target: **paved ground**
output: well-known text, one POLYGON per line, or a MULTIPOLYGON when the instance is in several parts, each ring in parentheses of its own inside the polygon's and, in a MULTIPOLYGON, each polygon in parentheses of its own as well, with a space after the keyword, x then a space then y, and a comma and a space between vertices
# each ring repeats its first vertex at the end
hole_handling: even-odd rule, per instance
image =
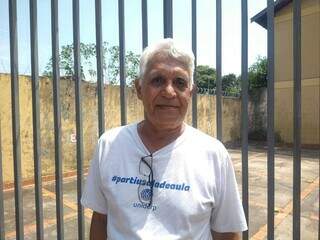
MULTIPOLYGON (((257 240, 266 239, 267 205, 267 157, 266 150, 262 148, 249 147, 249 205, 250 203, 249 218, 250 229, 249 231, 250 239, 257 240)), ((301 206, 301 239, 306 240, 314 240, 318 239, 319 206, 319 152, 309 150, 302 153, 301 194, 302 205, 301 206)), ((276 239, 283 240, 292 239, 292 177, 293 164, 291 151, 283 149, 276 149, 275 162, 275 227, 275 233, 276 239)), ((64 180, 64 232, 66 240, 72 240, 77 239, 77 225, 76 184, 75 177, 70 176, 64 180)), ((44 212, 44 231, 46 240, 56 239, 55 201, 54 182, 45 182, 43 188, 44 212)), ((33 186, 26 186, 23 191, 24 213, 24 224, 25 239, 35 239, 35 216, 34 193, 33 186)), ((5 231, 7 240, 15 239, 15 230, 14 201, 12 189, 6 189, 4 198, 5 216, 5 231)), ((241 151, 237 149, 229 149, 234 165, 239 185, 240 192, 241 190, 241 151)), ((86 219, 85 223, 86 235, 88 234, 91 212, 86 209, 85 216, 86 219)))

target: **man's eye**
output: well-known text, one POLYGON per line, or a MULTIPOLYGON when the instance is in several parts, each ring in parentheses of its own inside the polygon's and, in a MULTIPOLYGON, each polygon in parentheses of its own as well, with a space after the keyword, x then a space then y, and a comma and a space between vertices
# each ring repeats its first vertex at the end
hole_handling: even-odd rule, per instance
POLYGON ((187 80, 186 80, 183 78, 179 78, 181 77, 177 78, 176 78, 174 82, 178 89, 183 90, 188 87, 188 85, 187 80))
POLYGON ((156 77, 152 78, 151 83, 153 86, 161 86, 163 84, 164 80, 161 76, 156 77))

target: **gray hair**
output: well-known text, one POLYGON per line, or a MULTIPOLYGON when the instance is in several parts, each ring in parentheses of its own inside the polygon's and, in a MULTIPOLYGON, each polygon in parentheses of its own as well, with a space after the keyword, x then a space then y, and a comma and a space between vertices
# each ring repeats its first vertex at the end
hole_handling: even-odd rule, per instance
POLYGON ((188 71, 190 75, 190 83, 192 87, 193 82, 194 60, 194 55, 192 51, 184 48, 180 46, 171 38, 167 38, 159 41, 145 48, 140 58, 140 69, 139 78, 140 84, 143 79, 146 72, 150 64, 155 57, 167 57, 172 58, 180 62, 186 66, 188 71))

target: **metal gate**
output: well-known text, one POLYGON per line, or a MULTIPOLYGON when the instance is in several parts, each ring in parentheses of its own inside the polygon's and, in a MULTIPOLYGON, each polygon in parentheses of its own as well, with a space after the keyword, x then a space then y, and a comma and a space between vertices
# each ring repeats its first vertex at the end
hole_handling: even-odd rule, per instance
MULTIPOLYGON (((14 188, 16 235, 16 239, 24 239, 23 206, 21 170, 21 156, 19 99, 17 31, 17 15, 16 0, 9 0, 10 56, 11 71, 12 115, 13 156, 14 160, 14 188)), ((301 42, 301 1, 293 0, 293 37, 294 69, 294 155, 293 192, 293 239, 300 239, 301 157, 301 42)), ((36 218, 36 233, 37 239, 44 239, 43 195, 42 188, 40 147, 39 88, 37 13, 37 0, 30 0, 30 31, 32 74, 32 89, 34 157, 34 171, 36 218)), ((51 0, 51 26, 52 50, 53 89, 55 160, 56 222, 58 239, 64 239, 63 184, 63 179, 61 153, 61 113, 59 96, 60 92, 59 87, 59 42, 58 19, 58 0, 51 0)), ((267 239, 274 239, 275 181, 274 146, 275 148, 274 133, 274 5, 274 0, 267 0, 268 52, 268 130, 267 134, 268 150, 267 158, 268 188, 268 210, 267 239)), ((79 202, 82 193, 84 172, 83 165, 83 140, 80 49, 79 8, 79 0, 73 0, 73 35, 76 120, 77 180, 78 239, 85 239, 84 210, 79 202)), ((241 0, 241 9, 242 21, 241 30, 242 34, 241 47, 242 51, 241 70, 241 88, 242 113, 241 128, 242 150, 242 197, 245 214, 250 227, 249 211, 248 154, 248 11, 247 0, 241 0)), ((98 122, 100 135, 105 131, 103 77, 102 64, 102 31, 101 0, 95 0, 96 52, 97 70, 98 104, 98 122)), ((222 14, 222 7, 221 0, 216 0, 216 67, 217 77, 216 106, 217 138, 222 139, 222 102, 221 77, 222 14)), ((125 35, 124 12, 124 0, 118 0, 119 42, 121 124, 123 125, 127 123, 125 84, 125 35)), ((163 19, 164 38, 174 36, 172 21, 172 0, 163 0, 163 19)), ((191 0, 192 18, 192 46, 193 52, 197 57, 197 0, 191 0)), ((148 46, 147 0, 141 0, 142 17, 142 37, 143 47, 148 46)), ((5 239, 2 172, 0 170, 0 239, 5 239)), ((192 99, 192 125, 197 128, 197 94, 195 93, 192 99)), ((248 230, 242 234, 244 239, 249 239, 248 230)), ((2 166, 2 160, 0 155, 0 166, 2 166)))

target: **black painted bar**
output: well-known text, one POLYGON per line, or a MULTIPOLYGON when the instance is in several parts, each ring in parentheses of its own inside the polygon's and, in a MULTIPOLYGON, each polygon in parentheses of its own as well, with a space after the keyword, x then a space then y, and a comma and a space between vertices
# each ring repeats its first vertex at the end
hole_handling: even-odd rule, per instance
POLYGON ((60 84, 59 61, 59 50, 58 15, 58 0, 51 0, 51 14, 52 48, 52 57, 53 89, 53 98, 54 120, 54 130, 55 152, 55 177, 56 185, 55 183, 56 199, 56 209, 57 231, 57 239, 62 240, 64 239, 64 232, 63 209, 63 190, 62 167, 61 144, 61 121, 60 88, 60 84))
POLYGON ((125 27, 124 4, 124 0, 118 0, 118 7, 119 27, 119 57, 120 77, 120 95, 121 115, 121 125, 125 125, 127 123, 126 104, 126 95, 125 91, 126 87, 126 83, 125 62, 125 27))
POLYGON ((221 0, 216 0, 216 123, 217 139, 222 140, 222 92, 221 94, 222 89, 221 84, 222 78, 221 74, 222 62, 222 9, 221 0))
POLYGON ((293 240, 300 240, 300 227, 301 205, 301 143, 301 4, 300 0, 293 0, 293 75, 294 79, 293 106, 294 106, 293 113, 294 113, 293 120, 294 124, 293 131, 294 140, 293 157, 293 240))
POLYGON ((274 137, 274 0, 267 0, 267 14, 268 44, 267 42, 268 48, 267 47, 268 55, 268 66, 267 99, 267 131, 268 153, 267 157, 268 187, 268 193, 267 198, 268 198, 267 225, 267 236, 268 240, 274 240, 274 219, 275 197, 275 188, 274 155, 274 146, 275 142, 274 137))
MULTIPOLYGON (((247 0, 241 0, 241 21, 242 25, 241 38, 241 54, 242 58, 241 63, 241 101, 242 114, 241 129, 242 151, 242 198, 243 206, 249 229, 249 184, 248 177, 249 179, 248 168, 248 107, 248 9, 247 0)), ((242 239, 245 240, 249 239, 248 231, 244 231, 242 235, 242 239)))
MULTIPOLYGON (((195 72, 197 64, 197 7, 196 0, 192 0, 192 50, 194 54, 195 58, 195 67, 193 76, 195 87, 196 85, 196 76, 195 72)), ((193 127, 197 128, 197 91, 194 91, 192 97, 192 123, 193 127)))
POLYGON ((172 11, 173 13, 172 4, 172 0, 163 0, 163 14, 164 30, 163 35, 164 33, 164 38, 172 38, 173 36, 173 22, 172 11))
POLYGON ((1 143, 2 139, 1 134, 1 118, 0 120, 0 170, 1 168, 0 175, 0 240, 4 240, 5 238, 4 218, 4 202, 3 204, 4 199, 3 186, 2 164, 2 148, 1 143))
POLYGON ((104 90, 103 69, 103 53, 102 48, 103 50, 102 33, 102 23, 101 4, 101 0, 95 0, 95 16, 96 38, 96 47, 97 69, 97 77, 98 99, 98 126, 99 136, 100 136, 104 133, 105 129, 104 108, 104 90))
POLYGON ((76 146, 77 150, 77 199, 78 221, 78 240, 84 240, 85 236, 84 216, 84 212, 83 208, 81 204, 81 199, 83 188, 83 131, 82 110, 81 87, 81 70, 80 47, 80 42, 79 5, 79 0, 73 0, 73 37, 74 59, 74 69, 75 91, 75 99, 76 121, 76 136, 77 142, 76 146))
POLYGON ((141 4, 142 22, 142 47, 143 49, 148 46, 148 17, 147 4, 147 0, 142 0, 141 4))
POLYGON ((39 90, 39 76, 38 53, 38 34, 37 11, 37 0, 30 0, 29 4, 30 10, 30 31, 31 53, 31 64, 32 96, 32 104, 33 126, 33 140, 34 162, 34 171, 35 193, 36 219, 36 232, 37 240, 41 240, 44 239, 43 218, 43 209, 42 186, 42 175, 41 154, 40 141, 41 143, 40 132, 40 113, 39 90))
POLYGON ((11 93, 12 115, 12 134, 13 150, 14 172, 15 203, 15 211, 16 233, 16 239, 20 240, 24 238, 23 217, 23 201, 22 196, 21 173, 21 152, 20 129, 19 99, 19 90, 18 67, 18 62, 17 29, 17 17, 16 0, 9 0, 9 20, 10 42, 10 57, 11 79, 11 93))

